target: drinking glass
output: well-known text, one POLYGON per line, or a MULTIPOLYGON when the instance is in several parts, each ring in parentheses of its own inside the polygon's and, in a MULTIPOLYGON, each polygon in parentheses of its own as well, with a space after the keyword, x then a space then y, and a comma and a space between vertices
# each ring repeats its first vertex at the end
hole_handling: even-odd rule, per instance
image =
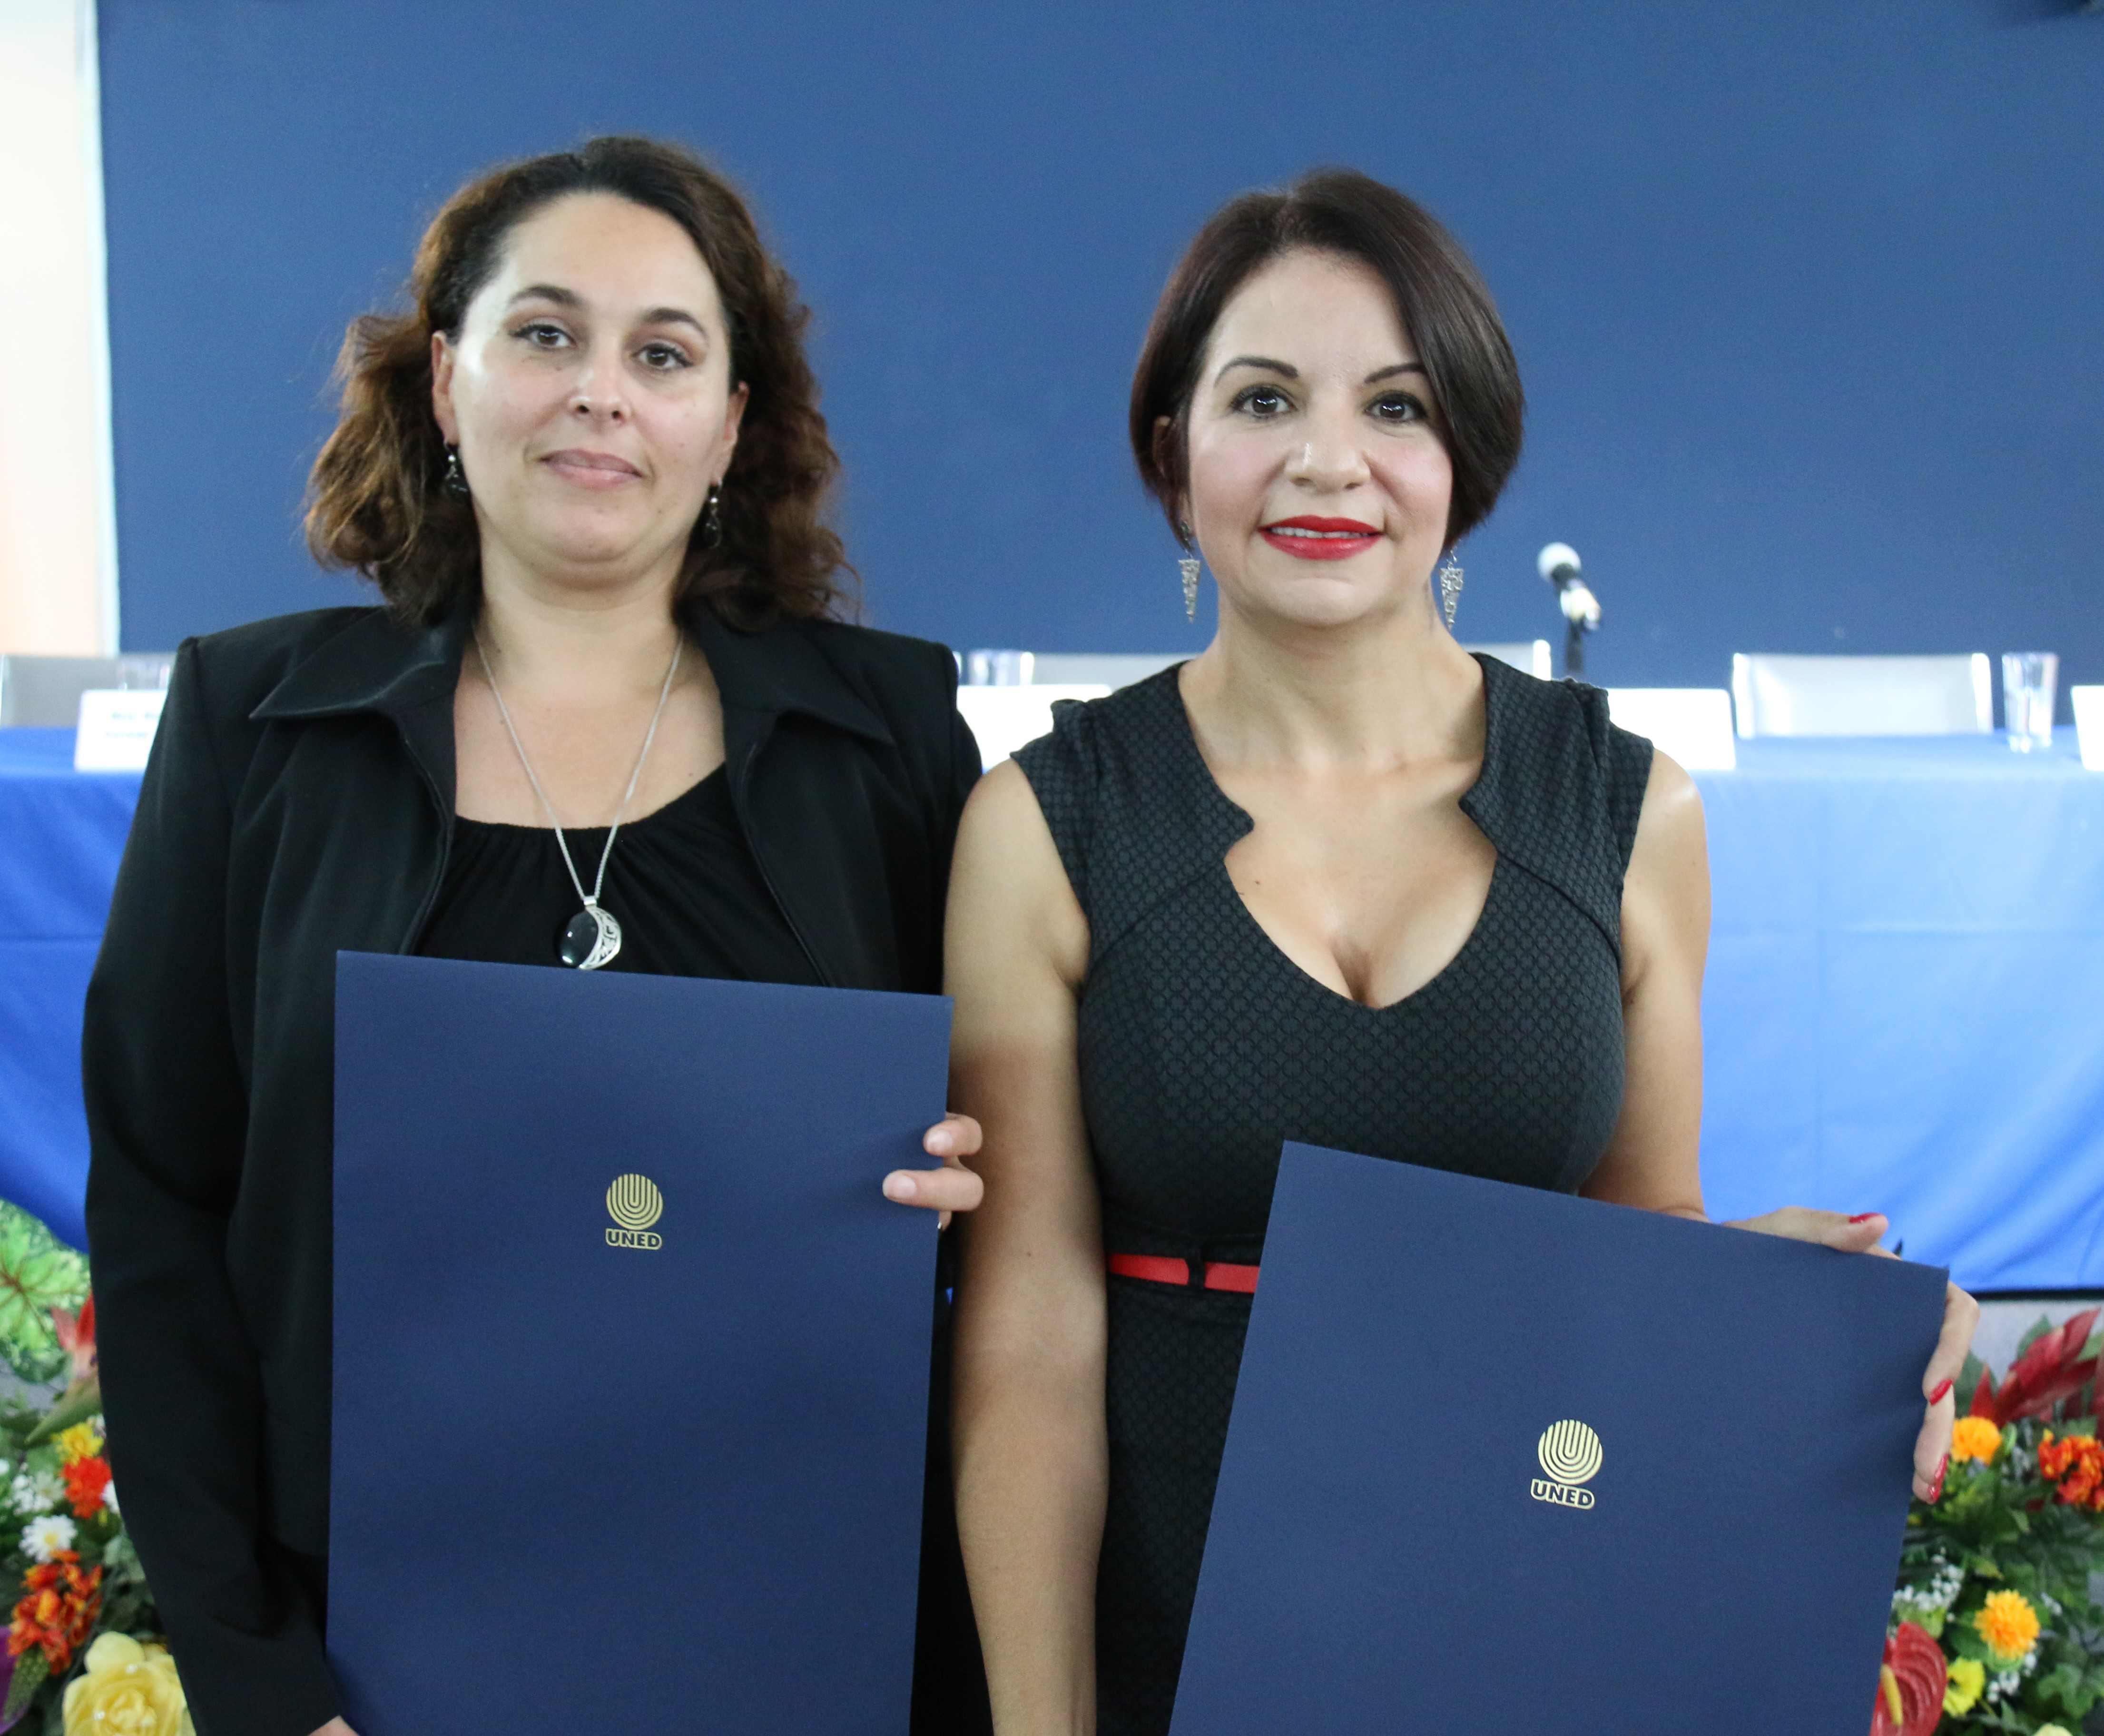
POLYGON ((977 649, 968 652, 965 658, 965 685, 974 686, 1032 685, 1034 654, 1026 651, 1004 649, 977 649))
POLYGON ((2008 745, 2013 751, 2025 752, 2052 748, 2057 658, 2053 653, 2033 652, 2003 654, 2005 725, 2008 745))

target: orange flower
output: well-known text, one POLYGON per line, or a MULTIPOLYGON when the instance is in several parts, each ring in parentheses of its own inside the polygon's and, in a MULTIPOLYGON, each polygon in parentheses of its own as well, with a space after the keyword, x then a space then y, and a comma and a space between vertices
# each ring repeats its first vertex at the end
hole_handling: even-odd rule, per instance
POLYGON ((82 1571, 76 1551, 58 1551, 51 1562, 33 1566, 24 1578, 24 1595, 16 1606, 7 1644, 10 1656, 20 1657, 33 1647, 42 1649, 54 1676, 68 1667, 74 1652, 91 1632, 100 1608, 102 1568, 82 1571))
POLYGON ((2021 1593, 2006 1590, 1989 1593, 1983 1607, 1974 1617, 1974 1627, 1998 1662, 2015 1664, 2028 1655, 2038 1640, 2041 1626, 2035 1611, 2021 1593))
POLYGON ((62 1475, 67 1493, 77 1518, 88 1520, 105 1506, 105 1493, 112 1479, 107 1461, 99 1456, 80 1458, 65 1466, 62 1475))
POLYGON ((2049 1430, 2043 1437, 2039 1453, 2039 1470, 2044 1478, 2058 1484, 2057 1497, 2063 1503, 2104 1511, 2104 1447, 2094 1439, 2074 1435, 2057 1440, 2049 1430))
POLYGON ((2000 1430, 1990 1421, 1983 1417, 1968 1416, 1956 1420, 1951 1448, 1951 1457, 1956 1463, 1974 1459, 1984 1465, 1991 1462, 2000 1446, 2000 1430))

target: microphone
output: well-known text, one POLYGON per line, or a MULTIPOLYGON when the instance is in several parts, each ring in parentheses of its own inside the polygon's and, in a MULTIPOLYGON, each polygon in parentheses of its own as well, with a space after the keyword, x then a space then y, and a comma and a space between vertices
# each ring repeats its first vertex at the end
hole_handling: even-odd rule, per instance
POLYGON ((1541 549, 1536 560, 1540 576, 1558 591, 1559 608, 1567 622, 1566 673, 1582 673, 1584 667, 1583 636, 1598 629, 1602 619, 1601 605, 1584 579, 1577 551, 1565 542, 1552 542, 1541 549))

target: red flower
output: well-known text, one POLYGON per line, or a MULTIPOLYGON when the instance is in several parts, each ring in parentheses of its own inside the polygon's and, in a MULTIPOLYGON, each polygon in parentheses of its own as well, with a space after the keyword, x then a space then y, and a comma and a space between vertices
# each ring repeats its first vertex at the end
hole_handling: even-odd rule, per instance
POLYGON ((84 1301, 78 1318, 62 1308, 51 1310, 56 1337, 71 1359, 72 1381, 77 1385, 97 1371, 94 1301, 91 1294, 84 1301))
POLYGON ((1939 1644, 1922 1628, 1913 1622, 1903 1622, 1886 1646, 1871 1726, 1871 1736, 1930 1736, 1939 1723, 1948 1686, 1947 1665, 1939 1644))
POLYGON ((65 1467, 62 1475, 67 1493, 77 1518, 88 1520, 105 1506, 105 1493, 112 1479, 107 1460, 99 1455, 79 1459, 65 1467))
POLYGON ((7 1640, 8 1654, 17 1658, 33 1647, 42 1649, 53 1676, 62 1672, 69 1664, 74 1653, 91 1632, 100 1609, 102 1568, 82 1571, 76 1551, 59 1551, 51 1563, 34 1565, 24 1578, 24 1595, 16 1605, 7 1640))

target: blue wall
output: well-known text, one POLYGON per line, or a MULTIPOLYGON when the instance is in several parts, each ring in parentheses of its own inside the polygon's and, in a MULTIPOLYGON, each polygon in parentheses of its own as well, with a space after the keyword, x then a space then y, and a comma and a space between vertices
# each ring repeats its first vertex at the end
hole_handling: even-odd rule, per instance
POLYGON ((1171 542, 1133 481, 1121 433, 1129 369, 1154 297, 1178 250, 1225 196, 1325 161, 1353 163, 1423 197, 1472 248, 1502 301, 1532 397, 1529 453, 1500 511, 1468 547, 1464 637, 1545 636, 1557 623, 1531 557, 1551 537, 1578 545, 1609 610, 1592 670, 1617 683, 1722 685, 1732 650, 2060 650, 2066 681, 2104 680, 2099 431, 2104 273, 2104 19, 2028 16, 2011 0, 1765 0, 1763 5, 1348 0, 1316 13, 1253 2, 1002 7, 795 0, 730 5, 311 0, 101 0, 124 640, 132 648, 358 593, 306 562, 296 530, 303 472, 328 426, 324 382, 345 320, 398 283, 421 222, 459 179, 487 163, 614 129, 664 132, 695 143, 747 187, 818 312, 827 407, 851 476, 842 516, 876 623, 966 645, 1152 651, 1201 643, 1181 618, 1171 542))

